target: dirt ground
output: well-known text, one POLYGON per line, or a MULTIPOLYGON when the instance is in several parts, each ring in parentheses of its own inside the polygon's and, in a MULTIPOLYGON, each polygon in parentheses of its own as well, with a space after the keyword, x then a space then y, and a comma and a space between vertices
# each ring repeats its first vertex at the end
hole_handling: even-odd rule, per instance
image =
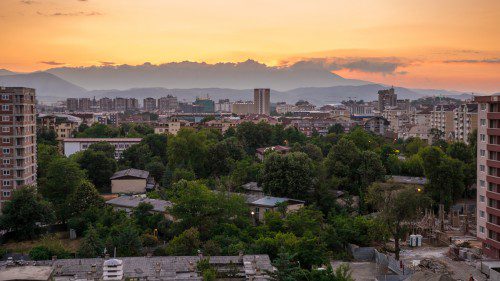
POLYGON ((475 263, 472 263, 464 261, 455 261, 449 258, 446 254, 448 251, 448 247, 431 247, 425 246, 423 247, 414 248, 410 248, 404 249, 401 253, 401 260, 405 261, 406 264, 412 264, 412 261, 418 261, 424 259, 432 259, 437 261, 446 266, 447 270, 452 273, 451 277, 457 280, 461 280, 465 281, 469 280, 471 274, 477 281, 486 281, 487 279, 485 275, 475 268, 475 263))

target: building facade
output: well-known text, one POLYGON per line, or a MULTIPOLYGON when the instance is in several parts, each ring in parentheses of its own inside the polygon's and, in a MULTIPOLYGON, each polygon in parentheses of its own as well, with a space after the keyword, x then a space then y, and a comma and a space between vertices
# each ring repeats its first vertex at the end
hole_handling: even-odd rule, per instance
POLYGON ((477 237, 482 243, 483 254, 490 258, 496 259, 500 259, 500 96, 482 96, 480 97, 475 97, 475 101, 479 104, 478 113, 477 155, 477 237))
POLYGON ((233 113, 237 115, 244 115, 253 114, 254 112, 254 103, 250 101, 238 101, 231 104, 231 113, 233 113))
POLYGON ((378 106, 379 112, 383 112, 384 111, 386 107, 392 107, 397 105, 397 95, 393 87, 389 89, 379 90, 378 93, 378 106))
POLYGON ((268 88, 257 88, 259 89, 254 89, 254 112, 255 114, 266 115, 270 115, 270 89, 268 88))
POLYGON ((178 107, 178 101, 177 97, 170 95, 165 96, 167 97, 162 97, 158 99, 158 109, 161 111, 175 111, 178 107))
POLYGON ((73 154, 77 152, 85 150, 91 145, 95 143, 102 142, 107 142, 115 147, 115 158, 119 159, 124 150, 135 144, 141 143, 142 138, 69 138, 63 140, 64 154, 68 157, 73 154))
POLYGON ((27 185, 36 185, 37 162, 36 151, 36 122, 35 93, 34 89, 18 87, 0 87, 0 113, 1 117, 0 122, 1 149, 0 154, 0 182, 1 186, 0 199, 0 211, 3 206, 4 202, 10 200, 12 195, 13 190, 20 188, 27 185))
POLYGON ((474 103, 470 103, 468 104, 463 104, 455 109, 454 110, 454 138, 456 141, 460 141, 464 142, 468 144, 469 142, 469 135, 477 128, 478 124, 478 105, 474 103))
POLYGON ((157 106, 157 102, 156 99, 152 98, 145 98, 143 101, 143 109, 146 111, 152 111, 156 110, 157 106))

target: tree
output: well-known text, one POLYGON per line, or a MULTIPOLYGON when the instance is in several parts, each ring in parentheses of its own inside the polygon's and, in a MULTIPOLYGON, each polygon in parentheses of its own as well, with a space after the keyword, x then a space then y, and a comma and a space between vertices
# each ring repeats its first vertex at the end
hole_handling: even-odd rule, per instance
POLYGON ((96 231, 91 225, 86 232, 85 236, 82 242, 79 247, 77 255, 82 258, 93 258, 101 256, 104 250, 104 244, 101 240, 96 231))
POLYGON ((380 159, 379 155, 372 151, 363 151, 360 156, 360 164, 357 170, 362 188, 365 188, 372 183, 376 181, 380 181, 384 180, 386 172, 384 167, 380 159))
POLYGON ((411 138, 406 141, 405 149, 406 155, 411 156, 418 153, 420 150, 421 149, 427 146, 427 143, 421 139, 419 138, 411 138))
POLYGON ((234 168, 236 162, 242 159, 245 153, 241 145, 239 145, 236 138, 229 138, 222 141, 212 145, 208 149, 207 155, 208 159, 207 163, 209 166, 210 174, 217 177, 230 173, 234 168))
POLYGON ((168 135, 164 134, 148 134, 142 139, 141 143, 148 145, 149 148, 153 155, 158 156, 161 158, 163 164, 166 164, 168 160, 167 157, 167 151, 168 135))
POLYGON ((93 123, 91 127, 85 128, 83 127, 79 128, 79 133, 76 134, 76 137, 83 138, 99 138, 114 137, 118 137, 120 133, 118 129, 113 127, 98 123, 93 123))
POLYGON ((73 217, 78 216, 82 214, 88 210, 92 208, 102 208, 104 205, 104 201, 98 192, 93 184, 88 181, 84 180, 77 187, 68 198, 68 211, 70 212, 69 217, 73 217))
POLYGON ((419 192, 417 186, 408 186, 392 183, 374 183, 368 190, 368 194, 366 198, 367 202, 379 211, 379 217, 387 226, 395 241, 395 251, 396 259, 399 260, 400 245, 399 240, 403 238, 405 233, 405 226, 413 222, 421 216, 423 209, 430 206, 431 202, 430 198, 426 196, 423 192, 419 192))
POLYGON ((80 168, 76 162, 66 158, 59 158, 54 160, 49 164, 47 172, 46 181, 44 185, 40 186, 39 190, 43 197, 52 203, 58 219, 64 222, 68 217, 69 213, 67 207, 67 199, 81 183, 85 177, 84 173, 80 168))
POLYGON ((60 158, 62 158, 61 157, 56 146, 40 143, 38 144, 37 145, 37 165, 38 163, 37 172, 37 176, 39 180, 44 179, 46 176, 49 164, 55 159, 60 158))
POLYGON ((178 236, 174 237, 167 245, 165 250, 168 255, 187 256, 196 255, 201 246, 200 235, 199 231, 195 228, 189 228, 182 233, 178 236))
POLYGON ((328 134, 333 133, 339 135, 344 133, 345 131, 344 127, 339 123, 335 123, 337 124, 334 124, 328 128, 328 134))
POLYGON ((139 255, 141 250, 142 244, 140 238, 139 232, 136 226, 130 221, 126 221, 126 222, 120 225, 112 227, 111 231, 108 237, 109 241, 107 244, 112 247, 116 247, 117 251, 117 255, 122 256, 134 256, 139 255))
POLYGON ((150 163, 154 155, 147 144, 136 144, 131 146, 127 149, 123 151, 122 155, 120 161, 119 159, 120 166, 129 167, 144 170, 147 164, 150 163))
POLYGON ((301 269, 298 263, 294 260, 295 256, 288 253, 280 253, 277 258, 273 261, 272 265, 276 268, 276 270, 268 272, 271 280, 276 281, 289 281, 304 280, 300 277, 303 277, 308 275, 307 271, 301 269))
POLYGON ((237 128, 236 135, 239 141, 243 146, 247 154, 253 155, 256 149, 262 147, 266 147, 273 144, 273 139, 272 141, 273 133, 273 129, 271 125, 267 123, 261 122, 257 124, 250 122, 242 122, 237 128))
MULTIPOLYGON (((78 156, 76 161, 79 163, 81 168, 87 171, 87 176, 92 183, 97 187, 100 192, 105 193, 110 193, 111 186, 110 177, 114 174, 117 169, 117 163, 113 156, 111 157, 109 156, 114 154, 111 154, 109 150, 105 151, 95 151, 92 149, 87 149, 78 156)), ((101 145, 95 148, 97 149, 105 147, 101 145)))
POLYGON ((457 159, 465 163, 469 163, 473 162, 473 158, 476 156, 472 152, 470 148, 463 142, 454 142, 449 145, 448 146, 446 152, 450 157, 457 159))
POLYGON ((107 142, 98 142, 90 145, 87 150, 91 150, 95 152, 99 152, 100 151, 104 152, 107 157, 112 158, 114 159, 115 155, 115 147, 109 143, 107 142))
POLYGON ((297 199, 305 198, 312 189, 316 182, 316 178, 314 174, 314 167, 312 161, 305 153, 297 152, 293 152, 285 155, 274 153, 272 153, 264 159, 264 166, 262 174, 262 185, 265 192, 273 195, 274 196, 289 197, 297 199))
POLYGON ((27 186, 13 191, 12 198, 10 201, 5 201, 0 218, 0 228, 7 231, 11 230, 16 232, 16 237, 19 239, 30 239, 36 237, 38 234, 38 223, 43 224, 54 222, 54 214, 49 203, 43 200, 40 195, 37 194, 34 187, 27 186))
POLYGON ((181 129, 175 137, 170 137, 168 141, 167 152, 170 167, 175 167, 193 170, 196 175, 203 177, 208 175, 207 162, 207 156, 208 146, 213 140, 209 139, 210 131, 200 131, 198 132, 190 128, 188 129, 181 129))
POLYGON ((325 160, 325 167, 327 175, 332 179, 337 181, 340 188, 345 190, 358 191, 357 170, 361 161, 361 153, 357 146, 356 146, 353 141, 343 138, 338 141, 338 143, 331 148, 325 160))
POLYGON ((165 166, 159 161, 154 161, 147 164, 146 163, 145 169, 150 172, 150 175, 154 178, 156 182, 160 182, 162 179, 165 172, 165 166))
POLYGON ((50 129, 40 129, 42 130, 37 130, 37 142, 38 144, 42 144, 56 146, 57 144, 57 134, 54 130, 50 129))

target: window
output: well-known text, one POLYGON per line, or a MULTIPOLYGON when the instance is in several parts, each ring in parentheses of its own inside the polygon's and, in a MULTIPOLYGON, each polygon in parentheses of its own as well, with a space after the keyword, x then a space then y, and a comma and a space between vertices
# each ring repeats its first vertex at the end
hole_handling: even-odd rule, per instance
POLYGON ((484 142, 486 141, 486 137, 485 134, 480 134, 480 139, 483 143, 484 142))
POLYGON ((480 165, 480 170, 481 172, 485 172, 485 165, 480 165))
POLYGON ((486 120, 485 119, 481 119, 480 122, 481 126, 485 126, 486 124, 486 120))
POLYGON ((9 95, 7 94, 2 94, 2 100, 9 100, 9 95))
POLYGON ((3 180, 3 186, 10 186, 11 183, 10 180, 3 180))
POLYGON ((480 202, 485 202, 485 196, 481 195, 480 198, 480 202))
POLYGON ((3 139, 2 137, 2 142, 5 143, 10 143, 10 138, 4 137, 3 139))
POLYGON ((480 180, 480 185, 481 187, 485 187, 485 181, 484 180, 480 180))
POLYGON ((10 164, 10 159, 3 159, 3 164, 6 165, 10 164))
POLYGON ((480 151, 480 155, 481 157, 485 157, 485 153, 486 151, 482 149, 480 151))
POLYGON ((11 192, 9 191, 3 191, 3 197, 10 197, 11 192))
POLYGON ((10 119, 10 117, 8 116, 2 116, 2 121, 9 121, 10 119))
POLYGON ((486 104, 481 104, 481 110, 484 111, 486 110, 486 104))
POLYGON ((485 212, 481 210, 480 213, 480 217, 483 218, 485 217, 485 212))
POLYGON ((2 173, 5 177, 6 176, 10 175, 10 170, 3 170, 2 173))
POLYGON ((2 110, 4 111, 8 111, 9 109, 9 105, 2 105, 2 110))
POLYGON ((3 154, 10 154, 10 148, 3 148, 2 152, 3 150, 3 154))
POLYGON ((483 226, 479 226, 479 230, 482 234, 483 233, 485 232, 485 228, 483 226))

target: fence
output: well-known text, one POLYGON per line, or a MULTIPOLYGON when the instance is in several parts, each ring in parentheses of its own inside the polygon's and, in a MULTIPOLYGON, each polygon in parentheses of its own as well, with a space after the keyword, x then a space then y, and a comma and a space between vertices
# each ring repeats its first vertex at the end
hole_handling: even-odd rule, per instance
POLYGON ((373 247, 360 247, 350 243, 347 247, 348 252, 353 256, 354 260, 359 261, 372 261, 376 263, 380 268, 387 268, 396 273, 397 275, 408 276, 413 274, 413 270, 409 268, 401 267, 402 264, 393 257, 379 252, 373 247))

